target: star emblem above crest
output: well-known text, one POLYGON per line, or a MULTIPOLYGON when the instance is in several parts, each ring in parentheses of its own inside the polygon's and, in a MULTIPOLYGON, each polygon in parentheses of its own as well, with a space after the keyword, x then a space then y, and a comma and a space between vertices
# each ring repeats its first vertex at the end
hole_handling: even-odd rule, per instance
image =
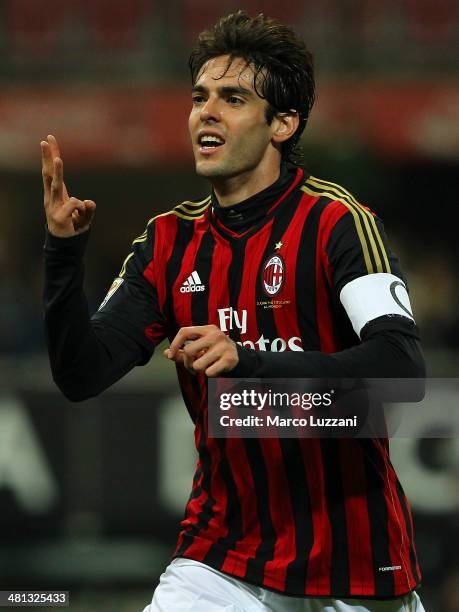
POLYGON ((280 241, 275 244, 275 250, 280 250, 282 247, 284 242, 280 241))

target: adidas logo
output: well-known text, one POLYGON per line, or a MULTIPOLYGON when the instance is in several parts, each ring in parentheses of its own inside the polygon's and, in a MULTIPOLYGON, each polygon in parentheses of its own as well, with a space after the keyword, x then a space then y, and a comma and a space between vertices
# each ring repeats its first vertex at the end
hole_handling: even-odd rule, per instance
POLYGON ((193 271, 191 275, 185 280, 180 288, 180 293, 185 293, 203 291, 205 290, 205 285, 203 285, 199 276, 197 272, 193 271))

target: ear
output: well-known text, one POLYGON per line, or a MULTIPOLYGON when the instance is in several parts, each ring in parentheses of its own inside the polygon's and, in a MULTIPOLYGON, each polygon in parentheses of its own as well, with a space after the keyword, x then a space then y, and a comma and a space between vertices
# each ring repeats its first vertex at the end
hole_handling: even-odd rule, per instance
POLYGON ((283 143, 293 136, 299 125, 299 117, 298 112, 294 110, 276 113, 272 121, 271 125, 273 129, 272 136, 272 141, 275 143, 283 143))

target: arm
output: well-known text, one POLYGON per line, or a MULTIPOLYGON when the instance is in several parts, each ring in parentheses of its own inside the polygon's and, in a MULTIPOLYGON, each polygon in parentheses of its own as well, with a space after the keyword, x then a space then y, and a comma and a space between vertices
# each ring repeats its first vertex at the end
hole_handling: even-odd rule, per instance
POLYGON ((356 346, 336 353, 328 354, 319 351, 279 353, 259 352, 243 347, 237 346, 238 364, 231 372, 231 377, 248 378, 273 378, 278 377, 303 378, 318 378, 322 377, 339 378, 416 378, 425 376, 425 367, 416 327, 400 320, 396 328, 395 322, 389 323, 394 329, 382 329, 376 323, 368 325, 362 336, 362 343, 356 346))
POLYGON ((228 376, 236 378, 322 378, 416 378, 425 376, 425 367, 416 326, 399 318, 384 317, 368 324, 362 334, 361 344, 339 352, 329 354, 318 351, 296 352, 280 352, 258 351, 238 345, 213 325, 181 329, 171 345, 164 353, 166 357, 182 363, 193 373, 204 372, 208 377, 221 376, 228 376), (191 340, 182 350, 183 343, 191 340))
POLYGON ((42 143, 43 159, 43 174, 45 190, 45 205, 48 227, 45 245, 45 284, 44 288, 45 330, 53 378, 66 397, 71 400, 78 401, 96 395, 113 383, 135 366, 146 363, 153 352, 155 344, 162 339, 162 320, 155 299, 156 293, 153 285, 143 276, 143 272, 150 264, 153 241, 153 231, 145 232, 140 241, 136 241, 135 248, 123 267, 123 277, 117 279, 98 312, 91 319, 83 289, 84 266, 83 257, 89 234, 88 230, 93 214, 81 224, 83 218, 79 208, 75 209, 65 189, 62 177, 62 162, 57 154, 55 138, 42 143))

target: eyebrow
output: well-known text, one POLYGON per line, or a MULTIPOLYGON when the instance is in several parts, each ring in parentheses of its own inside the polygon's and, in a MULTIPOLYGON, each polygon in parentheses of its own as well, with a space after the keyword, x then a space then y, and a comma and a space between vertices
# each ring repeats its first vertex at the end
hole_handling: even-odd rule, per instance
MULTIPOLYGON (((253 96, 253 92, 249 89, 239 86, 223 86, 218 88, 217 89, 219 94, 222 95, 236 94, 240 94, 248 96, 253 96)), ((208 93, 209 89, 202 85, 195 85, 192 89, 192 93, 198 92, 201 93, 208 93)))

